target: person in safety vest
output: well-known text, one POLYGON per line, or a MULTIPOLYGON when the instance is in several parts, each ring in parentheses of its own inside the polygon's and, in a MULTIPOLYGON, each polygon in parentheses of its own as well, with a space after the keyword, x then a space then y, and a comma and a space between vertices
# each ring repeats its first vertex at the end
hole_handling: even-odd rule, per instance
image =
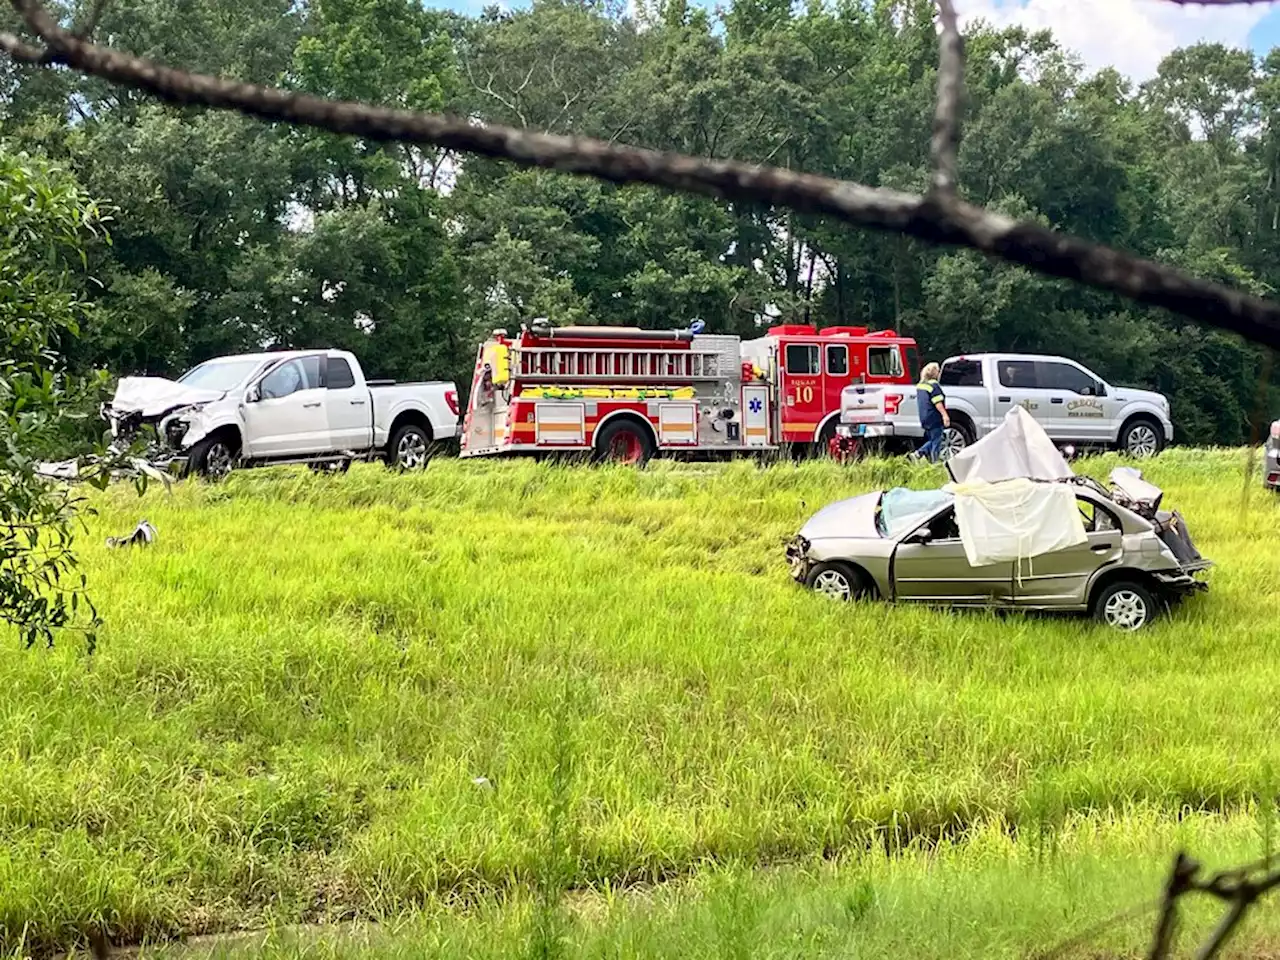
POLYGON ((927 457, 932 462, 937 462, 942 450, 944 430, 950 426, 950 418, 945 403, 945 396, 938 380, 940 373, 939 363, 931 362, 923 368, 920 381, 917 385, 917 398, 919 417, 924 432, 925 442, 914 454, 918 457, 927 457))

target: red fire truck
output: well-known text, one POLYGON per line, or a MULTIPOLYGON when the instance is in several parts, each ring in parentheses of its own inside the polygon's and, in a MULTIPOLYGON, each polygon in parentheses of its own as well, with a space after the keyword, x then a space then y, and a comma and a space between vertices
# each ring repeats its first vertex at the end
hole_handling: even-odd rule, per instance
POLYGON ((852 383, 911 384, 917 372, 916 343, 889 330, 871 332, 864 327, 775 326, 755 340, 683 330, 646 330, 618 327, 555 327, 536 321, 513 337, 498 329, 480 346, 461 437, 461 456, 588 450, 600 458, 640 464, 658 453, 736 453, 774 450, 784 445, 825 446, 834 437, 842 388, 852 383))

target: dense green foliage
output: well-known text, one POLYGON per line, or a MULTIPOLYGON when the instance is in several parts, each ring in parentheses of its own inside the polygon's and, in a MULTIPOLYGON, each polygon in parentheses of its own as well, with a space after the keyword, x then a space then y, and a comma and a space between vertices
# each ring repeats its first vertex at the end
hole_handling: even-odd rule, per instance
MULTIPOLYGON (((1280 526, 1280 503, 1253 482, 1242 501, 1243 451, 1170 450, 1148 468, 1213 560, 1212 589, 1142 635, 1123 636, 1075 617, 956 614, 904 607, 841 607, 790 581, 781 545, 819 504, 885 483, 936 484, 942 470, 894 461, 771 467, 656 464, 647 471, 438 460, 426 474, 400 476, 370 464, 333 477, 279 468, 137 497, 125 487, 94 496, 100 511, 81 553, 106 624, 91 671, 70 647, 34 659, 0 635, 0 953, 62 946, 99 922, 125 940, 304 919, 405 918, 425 903, 488 904, 505 893, 522 902, 566 887, 590 899, 721 867, 849 858, 846 885, 872 884, 879 921, 842 920, 845 937, 870 936, 866 956, 954 956, 960 928, 970 956, 1020 956, 1157 893, 1156 876, 1183 835, 1194 855, 1248 861, 1276 842, 1265 817, 1280 788, 1280 743, 1275 736, 1280 560, 1270 545, 1280 526), (128 531, 142 514, 156 524, 160 539, 148 549, 106 550, 101 537, 128 531), (936 875, 922 855, 941 841, 955 862, 936 875)), ((1104 478, 1116 459, 1081 466, 1104 478)))
MULTIPOLYGON (((508 165, 264 125, 232 115, 169 110, 139 95, 67 73, 10 69, 2 113, 8 136, 66 160, 90 192, 120 206, 115 246, 94 251, 98 319, 73 356, 81 367, 172 374, 215 353, 271 345, 349 347, 381 376, 452 376, 466 386, 478 335, 536 317, 664 326, 702 317, 713 331, 752 334, 766 318, 893 327, 915 334, 930 357, 987 348, 1059 351, 1089 363, 1114 381, 1153 386, 1170 394, 1180 440, 1232 444, 1248 439, 1251 418, 1268 419, 1276 406, 1258 393, 1268 369, 1258 351, 1228 336, 976 256, 809 218, 514 168, 508 165)), ((909 189, 925 183, 937 44, 929 0, 852 0, 794 8, 774 0, 736 0, 721 20, 680 0, 643 4, 632 20, 615 3, 538 0, 527 10, 468 19, 424 10, 410 0, 186 0, 177 7, 148 0, 114 0, 99 29, 114 44, 192 68, 380 103, 453 111, 550 131, 590 134, 659 148, 758 161, 909 189)), ((970 103, 959 169, 968 197, 1266 294, 1280 282, 1280 60, 1207 45, 1177 51, 1137 90, 1112 71, 1089 75, 1048 34, 978 31, 970 39, 970 103)))

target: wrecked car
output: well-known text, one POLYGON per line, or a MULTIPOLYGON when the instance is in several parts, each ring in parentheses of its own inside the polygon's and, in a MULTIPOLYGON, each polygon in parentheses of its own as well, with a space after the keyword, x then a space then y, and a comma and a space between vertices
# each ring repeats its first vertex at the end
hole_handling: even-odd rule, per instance
POLYGON ((382 458, 390 465, 405 468, 425 467, 432 444, 457 437, 458 403, 455 385, 446 381, 398 384, 393 381, 367 381, 354 355, 336 350, 278 352, 220 357, 198 365, 176 381, 152 377, 125 377, 102 412, 115 438, 125 440, 150 426, 157 436, 147 458, 171 472, 218 476, 238 465, 255 466, 304 463, 314 466, 347 466, 354 460, 382 458))
POLYGON ((1000 428, 947 462, 954 482, 938 490, 915 491, 900 488, 873 492, 826 506, 809 520, 785 549, 792 578, 817 592, 842 600, 869 598, 937 605, 1087 612, 1112 627, 1127 631, 1141 629, 1177 601, 1208 588, 1198 576, 1212 565, 1197 550, 1179 513, 1160 510, 1163 493, 1132 468, 1113 471, 1109 490, 1089 478, 1075 476, 1046 434, 1022 408, 1015 407, 1000 428))

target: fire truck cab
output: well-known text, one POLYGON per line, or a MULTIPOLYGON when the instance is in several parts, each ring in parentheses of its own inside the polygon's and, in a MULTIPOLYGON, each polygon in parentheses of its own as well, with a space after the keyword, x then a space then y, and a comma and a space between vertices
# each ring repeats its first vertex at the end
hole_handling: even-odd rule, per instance
POLYGON ((852 384, 913 384, 918 373, 918 353, 914 339, 898 336, 894 330, 871 331, 861 326, 816 327, 801 325, 781 325, 770 328, 765 337, 742 343, 743 358, 766 372, 769 383, 777 385, 778 431, 781 442, 792 444, 815 444, 824 450, 835 435, 843 389, 852 384))
POLYGON ((785 444, 826 444, 839 416, 841 390, 851 382, 910 383, 915 371, 915 342, 888 331, 872 333, 861 327, 776 326, 756 340, 684 330, 647 330, 618 327, 555 327, 538 320, 513 337, 498 329, 479 348, 461 436, 462 457, 578 451, 621 462, 642 463, 659 451, 681 454, 731 454, 775 450, 785 444))

